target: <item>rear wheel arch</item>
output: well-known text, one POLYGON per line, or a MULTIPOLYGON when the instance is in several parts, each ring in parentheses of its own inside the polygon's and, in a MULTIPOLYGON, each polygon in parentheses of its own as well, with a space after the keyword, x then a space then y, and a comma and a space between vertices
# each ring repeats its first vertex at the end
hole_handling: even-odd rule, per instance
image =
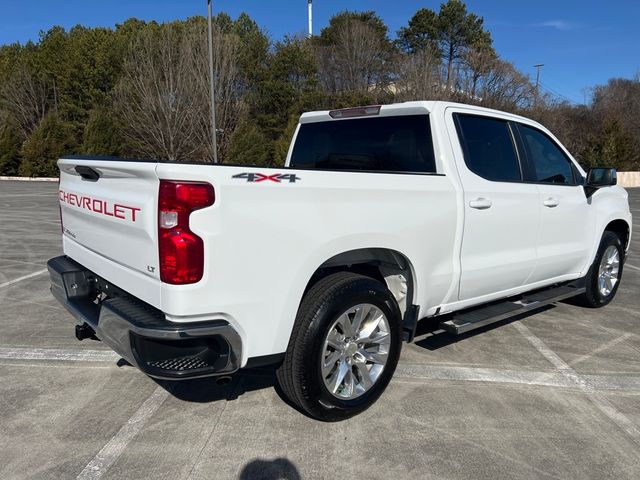
POLYGON ((348 251, 335 255, 328 259, 317 268, 306 285, 303 296, 318 282, 329 275, 342 271, 355 273, 373 278, 385 284, 395 299, 403 316, 408 308, 413 304, 415 299, 415 271, 407 256, 397 250, 385 248, 363 248, 348 251))

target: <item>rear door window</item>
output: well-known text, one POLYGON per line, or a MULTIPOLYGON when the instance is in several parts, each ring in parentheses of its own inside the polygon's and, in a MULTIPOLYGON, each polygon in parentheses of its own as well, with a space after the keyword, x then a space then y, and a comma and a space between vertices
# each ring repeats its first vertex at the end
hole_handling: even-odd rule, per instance
POLYGON ((500 119, 466 114, 454 114, 457 129, 463 151, 465 163, 471 171, 485 179, 493 181, 512 182, 521 181, 521 170, 512 134, 508 122, 500 119))
POLYGON ((359 170, 366 171, 436 173, 431 132, 428 115, 409 115, 326 121, 301 124, 290 160, 290 167, 332 170, 359 170))
POLYGON ((526 180, 541 183, 568 185, 575 185, 576 183, 574 172, 571 161, 556 143, 552 139, 542 132, 536 129, 523 124, 517 124, 525 147, 530 168, 526 176, 526 180))

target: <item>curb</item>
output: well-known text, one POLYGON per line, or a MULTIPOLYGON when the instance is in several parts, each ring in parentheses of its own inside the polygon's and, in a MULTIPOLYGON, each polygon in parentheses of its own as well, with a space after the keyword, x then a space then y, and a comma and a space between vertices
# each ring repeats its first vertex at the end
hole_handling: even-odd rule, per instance
POLYGON ((47 182, 56 182, 60 179, 56 178, 44 177, 26 177, 6 176, 0 176, 0 180, 15 181, 24 181, 47 182))

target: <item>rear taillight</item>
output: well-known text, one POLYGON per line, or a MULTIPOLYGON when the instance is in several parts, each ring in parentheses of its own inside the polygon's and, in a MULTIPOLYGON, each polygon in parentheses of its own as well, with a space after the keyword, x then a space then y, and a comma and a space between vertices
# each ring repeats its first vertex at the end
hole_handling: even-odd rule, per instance
POLYGON ((212 205, 215 199, 213 186, 207 183, 174 181, 161 180, 159 192, 159 208, 158 217, 160 277, 163 282, 171 284, 188 284, 197 282, 203 277, 204 261, 204 247, 202 239, 192 232, 189 227, 189 219, 191 212, 212 205))

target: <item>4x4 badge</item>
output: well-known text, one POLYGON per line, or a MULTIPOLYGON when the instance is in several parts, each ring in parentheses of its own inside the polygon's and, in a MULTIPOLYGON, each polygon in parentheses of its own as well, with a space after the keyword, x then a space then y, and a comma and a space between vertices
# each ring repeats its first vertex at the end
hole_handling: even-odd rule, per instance
POLYGON ((248 182, 256 182, 270 181, 280 183, 287 180, 290 184, 302 179, 294 174, 280 174, 280 173, 269 175, 264 174, 260 173, 247 172, 247 173, 234 174, 232 178, 244 179, 248 182))

